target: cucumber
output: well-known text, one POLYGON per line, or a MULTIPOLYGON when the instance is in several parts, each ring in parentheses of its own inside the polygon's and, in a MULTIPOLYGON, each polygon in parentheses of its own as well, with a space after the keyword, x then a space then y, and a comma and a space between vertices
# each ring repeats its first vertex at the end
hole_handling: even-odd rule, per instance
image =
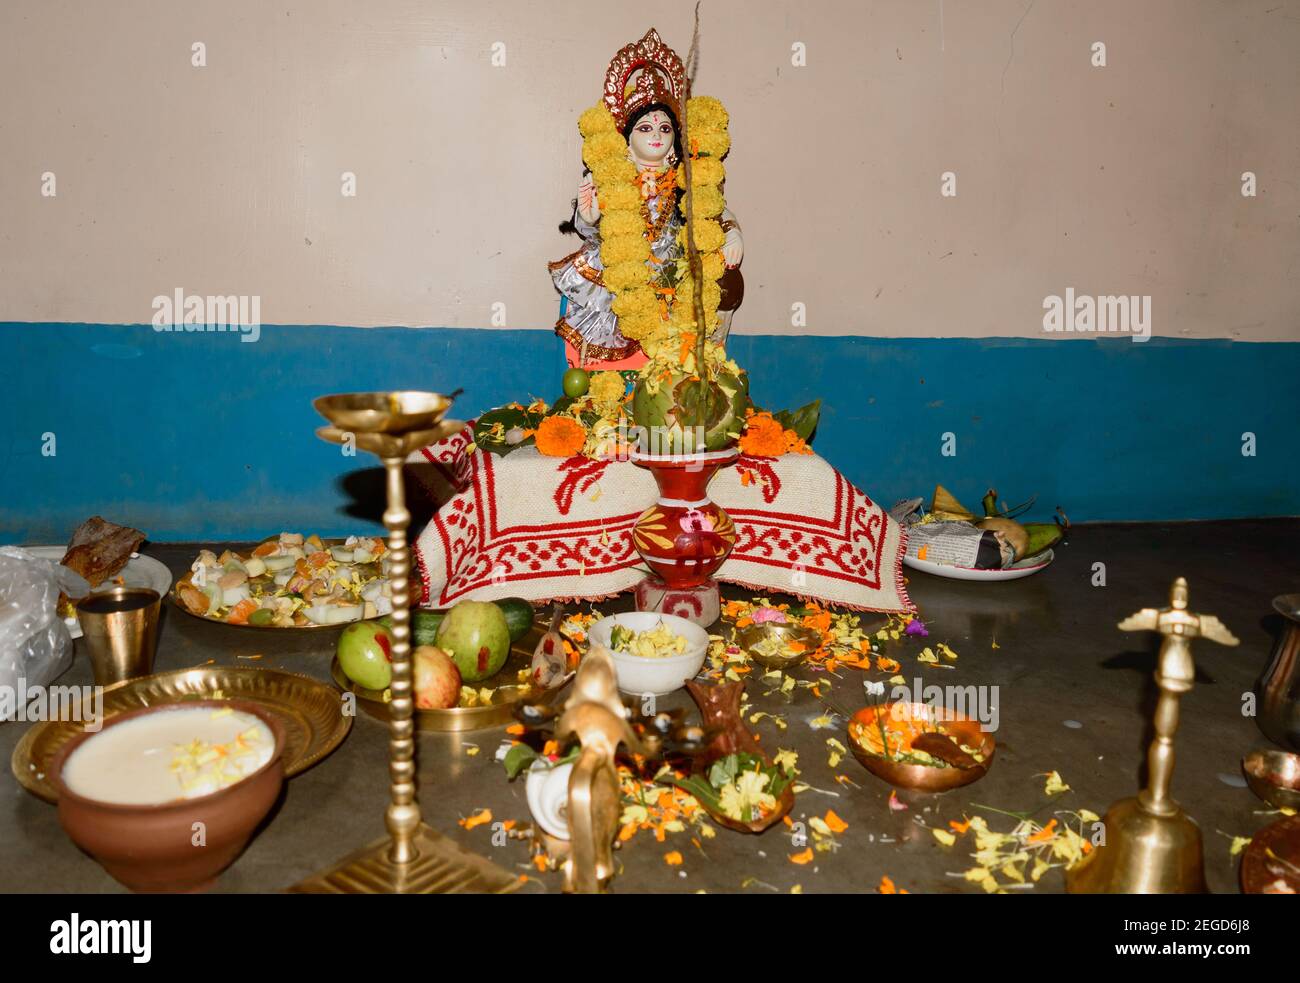
MULTIPOLYGON (((423 645, 436 645, 436 637, 438 629, 446 615, 447 611, 437 610, 411 609, 410 617, 411 645, 413 649, 423 645)), ((381 625, 392 630, 392 620, 391 615, 386 615, 379 619, 381 625)))
POLYGON ((512 643, 522 638, 533 626, 535 614, 532 605, 526 600, 519 598, 508 598, 495 602, 504 614, 512 643))

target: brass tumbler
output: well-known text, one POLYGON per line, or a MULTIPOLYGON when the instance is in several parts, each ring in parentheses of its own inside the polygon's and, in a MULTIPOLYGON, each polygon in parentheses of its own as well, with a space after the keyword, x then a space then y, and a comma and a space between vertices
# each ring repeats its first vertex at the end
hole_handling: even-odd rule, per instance
POLYGON ((76 603, 77 616, 83 635, 83 643, 91 663, 96 686, 108 686, 118 682, 147 675, 152 672, 156 650, 161 598, 158 592, 145 588, 120 587, 91 594, 76 603))

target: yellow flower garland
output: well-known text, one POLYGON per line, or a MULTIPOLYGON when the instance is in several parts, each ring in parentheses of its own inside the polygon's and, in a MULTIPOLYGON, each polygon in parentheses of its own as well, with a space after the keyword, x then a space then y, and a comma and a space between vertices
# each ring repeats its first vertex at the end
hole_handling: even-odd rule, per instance
MULTIPOLYGON (((611 308, 618 317, 621 334, 640 343, 651 362, 643 373, 675 366, 686 372, 695 371, 694 354, 681 342, 696 331, 691 278, 684 262, 671 304, 661 305, 657 273, 651 266, 651 253, 641 212, 637 170, 627 156, 627 143, 603 103, 582 112, 578 123, 583 139, 583 159, 592 174, 601 211, 601 252, 605 284, 615 296, 611 308)), ((686 121, 690 137, 695 241, 702 259, 704 282, 703 298, 705 329, 711 333, 719 323, 717 308, 722 294, 717 282, 726 268, 721 253, 725 240, 719 217, 726 206, 721 187, 726 175, 721 159, 729 148, 728 115, 720 101, 711 97, 694 97, 687 102, 686 121)), ((706 359, 712 366, 726 363, 725 353, 710 341, 706 359)), ((685 254, 686 230, 683 223, 678 239, 685 254)), ((685 167, 678 171, 678 186, 685 189, 685 167)))

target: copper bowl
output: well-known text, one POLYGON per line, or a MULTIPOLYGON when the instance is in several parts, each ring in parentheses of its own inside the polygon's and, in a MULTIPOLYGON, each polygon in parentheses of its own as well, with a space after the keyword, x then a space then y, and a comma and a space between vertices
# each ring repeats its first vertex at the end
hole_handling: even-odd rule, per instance
POLYGON ((983 730, 979 722, 947 710, 914 703, 910 704, 913 709, 922 707, 942 723, 941 729, 965 746, 977 749, 984 759, 973 768, 939 767, 894 761, 869 752, 854 736, 857 726, 874 726, 877 713, 889 713, 898 701, 861 708, 851 717, 847 726, 848 746, 854 755, 869 772, 896 787, 931 792, 941 792, 969 784, 984 776, 991 765, 995 749, 994 737, 983 730))
POLYGON ((1300 809, 1300 755, 1272 749, 1253 750, 1242 761, 1242 769, 1250 789, 1264 801, 1277 808, 1300 809))
POLYGON ((204 700, 138 709, 113 716, 100 731, 84 731, 64 744, 52 764, 51 776, 58 793, 58 810, 61 824, 75 844, 95 858, 114 879, 136 892, 185 892, 205 890, 236 859, 277 800, 284 780, 283 761, 285 730, 278 719, 258 705, 240 700, 204 700), (68 757, 87 740, 125 721, 149 714, 196 708, 233 709, 258 717, 273 733, 276 747, 270 760, 246 778, 208 795, 151 805, 129 805, 103 802, 76 794, 66 787, 62 775, 68 757), (204 830, 204 845, 195 846, 196 828, 204 830))

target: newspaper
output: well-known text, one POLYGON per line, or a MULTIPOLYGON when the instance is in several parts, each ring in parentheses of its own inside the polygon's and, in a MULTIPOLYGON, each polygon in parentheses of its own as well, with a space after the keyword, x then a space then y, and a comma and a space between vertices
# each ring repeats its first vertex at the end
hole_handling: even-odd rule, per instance
POLYGON ((982 530, 965 521, 943 521, 927 517, 923 507, 923 498, 900 500, 889 510, 891 516, 908 530, 907 555, 919 560, 969 569, 1000 569, 1014 563, 1014 549, 991 531, 982 530))

